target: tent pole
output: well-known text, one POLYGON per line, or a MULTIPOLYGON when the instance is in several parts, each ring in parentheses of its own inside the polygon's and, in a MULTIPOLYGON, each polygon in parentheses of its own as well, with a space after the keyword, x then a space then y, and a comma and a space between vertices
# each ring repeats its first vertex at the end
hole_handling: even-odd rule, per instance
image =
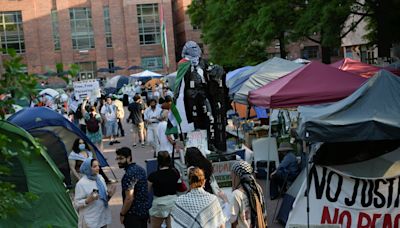
POLYGON ((307 160, 306 167, 306 193, 307 201, 306 199, 307 205, 306 211, 307 215, 307 228, 310 228, 310 210, 309 193, 309 164, 310 154, 309 147, 307 145, 306 141, 303 141, 303 149, 305 153, 309 156, 307 160))
MULTIPOLYGON (((265 192, 268 193, 269 193, 269 180, 270 172, 269 174, 270 168, 270 151, 268 151, 267 156, 267 162, 266 173, 267 173, 266 177, 265 192)), ((269 127, 268 140, 270 143, 271 137, 271 126, 272 122, 271 119, 272 110, 270 107, 268 115, 269 117, 269 127)))
MULTIPOLYGON (((239 131, 239 126, 236 126, 237 139, 236 140, 237 147, 239 147, 240 142, 239 131)), ((236 102, 232 102, 234 103, 234 108, 236 114, 237 112, 236 102)), ((240 117, 238 113, 238 118, 240 117)), ((235 122, 234 125, 235 127, 235 122)))

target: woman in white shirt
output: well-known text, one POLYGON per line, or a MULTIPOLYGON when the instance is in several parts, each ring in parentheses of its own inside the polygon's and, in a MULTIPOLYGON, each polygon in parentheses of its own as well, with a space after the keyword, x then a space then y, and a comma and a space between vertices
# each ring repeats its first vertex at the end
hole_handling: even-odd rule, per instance
POLYGON ((115 186, 111 186, 107 192, 107 187, 103 177, 99 173, 100 166, 98 160, 91 158, 87 158, 82 164, 80 168, 80 173, 84 175, 78 182, 75 188, 75 194, 74 203, 79 215, 79 221, 78 228, 100 228, 107 227, 108 224, 111 224, 111 211, 108 205, 108 201, 115 191, 115 186))

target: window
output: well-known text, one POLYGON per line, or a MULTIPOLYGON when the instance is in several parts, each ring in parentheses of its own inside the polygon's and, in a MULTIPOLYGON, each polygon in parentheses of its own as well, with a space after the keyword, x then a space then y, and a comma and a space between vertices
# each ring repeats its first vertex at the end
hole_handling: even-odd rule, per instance
POLYGON ((105 29, 106 47, 112 47, 112 42, 111 27, 110 23, 109 8, 108 6, 105 6, 103 9, 104 23, 105 29))
POLYGON ((160 32, 160 23, 158 11, 158 4, 140 4, 142 5, 137 5, 138 25, 139 29, 140 45, 155 44, 160 44, 161 37, 160 32))
MULTIPOLYGON (((114 60, 108 60, 108 68, 110 69, 114 68, 114 60)), ((114 73, 114 70, 110 70, 109 73, 114 73)))
POLYGON ((142 66, 144 69, 151 70, 156 70, 163 69, 163 58, 160 56, 156 56, 158 57, 142 57, 142 66))
POLYGON ((22 16, 20 11, 16 11, 14 12, 0 12, 0 42, 3 49, 4 49, 3 53, 6 53, 7 50, 11 48, 15 49, 17 53, 25 53, 25 47, 23 29, 22 16))
POLYGON ((306 59, 312 59, 319 58, 319 47, 317 46, 306 46, 302 51, 302 57, 306 59))
POLYGON ((74 8, 70 10, 70 18, 72 38, 72 44, 74 49, 89 49, 95 47, 93 31, 92 22, 91 10, 88 8, 74 8))
POLYGON ((53 10, 51 11, 52 27, 53 38, 54 46, 55 50, 59 50, 61 49, 60 44, 59 28, 58 21, 58 15, 57 10, 53 10))

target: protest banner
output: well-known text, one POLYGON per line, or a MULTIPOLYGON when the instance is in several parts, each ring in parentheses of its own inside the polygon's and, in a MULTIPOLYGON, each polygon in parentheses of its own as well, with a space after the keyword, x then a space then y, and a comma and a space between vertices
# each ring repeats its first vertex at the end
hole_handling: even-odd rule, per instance
POLYGON ((77 100, 82 101, 84 98, 89 97, 90 97, 91 101, 92 99, 95 100, 95 99, 100 97, 101 96, 100 92, 100 88, 99 83, 98 81, 94 79, 89 79, 91 80, 77 81, 73 82, 74 93, 77 100))
MULTIPOLYGON (((400 200, 400 181, 399 183, 400 176, 376 178, 361 178, 348 175, 328 167, 323 167, 314 165, 310 170, 309 177, 309 217, 311 225, 326 224, 340 224, 341 227, 349 228, 353 227, 360 228, 374 227, 387 228, 391 228, 400 227, 400 212, 399 208, 400 200)), ((287 224, 307 224, 307 202, 306 191, 307 183, 304 182, 293 205, 287 224)))

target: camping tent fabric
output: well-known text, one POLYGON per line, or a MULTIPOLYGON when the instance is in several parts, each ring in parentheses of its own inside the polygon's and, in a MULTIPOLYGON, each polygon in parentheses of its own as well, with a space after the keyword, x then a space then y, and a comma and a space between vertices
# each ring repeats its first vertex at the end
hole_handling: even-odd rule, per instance
POLYGON ((302 65, 291 61, 276 57, 264 62, 262 67, 245 82, 243 84, 239 90, 235 93, 234 97, 234 101, 243 104, 248 104, 248 95, 249 91, 251 91, 261 87, 289 73, 301 67, 302 65))
POLYGON ((131 77, 121 75, 117 75, 107 80, 107 81, 104 87, 107 88, 115 88, 117 90, 121 89, 124 85, 129 84, 132 79, 131 77))
POLYGON ((230 85, 230 81, 232 81, 232 82, 237 79, 235 78, 238 77, 240 74, 242 72, 252 68, 252 66, 244 66, 246 67, 242 67, 234 70, 227 73, 225 81, 227 86, 230 85))
MULTIPOLYGON (((24 205, 18 210, 18 214, 9 217, 0 221, 0 227, 77 227, 78 223, 78 217, 76 212, 73 207, 71 200, 62 182, 62 175, 44 149, 40 149, 40 154, 32 153, 29 158, 22 156, 18 156, 13 161, 19 161, 20 166, 12 166, 10 176, 0 176, 0 180, 4 180, 3 178, 12 183, 16 181, 22 181, 27 187, 28 191, 39 197, 37 199, 24 205)), ((0 121, 0 132, 15 141, 20 139, 31 145, 38 146, 31 135, 22 129, 8 122, 0 121)), ((14 148, 19 149, 21 145, 17 143, 14 148)))
POLYGON ((57 126, 62 127, 66 129, 82 139, 90 145, 95 151, 96 156, 101 166, 109 166, 106 160, 102 154, 98 149, 87 137, 85 133, 84 133, 72 123, 65 118, 60 114, 46 107, 33 107, 31 108, 26 108, 14 114, 8 118, 8 122, 9 121, 23 128, 28 131, 35 129, 53 126, 57 126))
POLYGON ((375 66, 361 62, 349 58, 345 58, 329 65, 331 66, 344 71, 356 74, 362 77, 369 78, 371 77, 381 69, 380 67, 375 66))
POLYGON ((344 98, 349 95, 362 85, 367 79, 351 73, 345 72, 321 63, 314 61, 256 90, 250 91, 249 96, 249 100, 252 105, 263 107, 276 108, 283 108, 296 107, 302 105, 307 105, 334 102, 344 98))
POLYGON ((399 76, 400 76, 400 60, 397 61, 392 63, 385 67, 383 68, 385 69, 399 76))
POLYGON ((147 70, 143 71, 138 73, 132 74, 129 76, 134 77, 140 78, 145 77, 145 78, 148 77, 152 78, 153 77, 162 77, 162 75, 158 73, 147 70))
POLYGON ((347 98, 333 104, 325 106, 321 106, 299 107, 300 117, 299 132, 299 136, 305 140, 309 141, 330 142, 341 142, 375 140, 396 140, 400 139, 400 120, 399 116, 400 110, 400 78, 393 74, 385 70, 381 70, 366 83, 347 98))

